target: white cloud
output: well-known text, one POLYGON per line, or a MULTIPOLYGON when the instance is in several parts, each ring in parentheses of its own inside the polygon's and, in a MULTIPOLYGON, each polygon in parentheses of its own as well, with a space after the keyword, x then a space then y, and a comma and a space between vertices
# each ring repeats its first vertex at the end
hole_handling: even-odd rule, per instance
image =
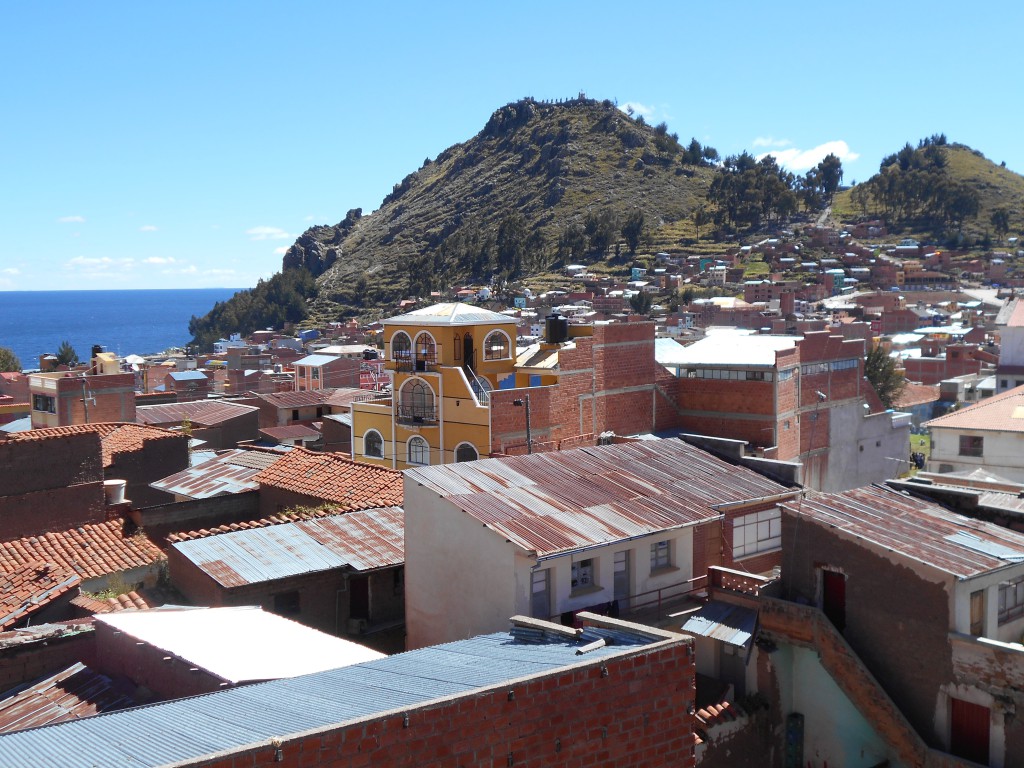
POLYGON ((21 275, 20 269, 11 267, 12 268, 6 268, 0 271, 0 273, 11 275, 21 275))
POLYGON ((758 137, 753 140, 753 147, 776 147, 780 148, 792 145, 792 141, 785 139, 776 139, 773 137, 758 137))
POLYGON ((120 270, 133 268, 135 260, 131 258, 114 259, 110 257, 89 257, 79 256, 66 261, 65 266, 74 271, 93 274, 98 273, 106 273, 116 269, 120 270))
POLYGON ((154 225, 144 225, 139 228, 139 232, 154 232, 159 229, 154 225))
POLYGON ((207 275, 235 275, 236 271, 232 269, 205 269, 202 274, 207 275))
POLYGON ((766 155, 773 155, 779 164, 794 172, 808 170, 819 164, 827 155, 832 154, 838 157, 842 162, 853 162, 859 158, 859 154, 851 151, 844 140, 834 140, 819 145, 810 149, 803 150, 796 148, 791 148, 764 153, 757 156, 758 161, 766 155))
POLYGON ((161 271, 161 274, 168 275, 190 275, 198 273, 198 268, 194 265, 190 265, 180 269, 166 269, 161 271))
POLYGON ((144 259, 142 263, 159 265, 164 264, 170 264, 175 263, 176 260, 172 257, 149 257, 144 259))
POLYGON ((274 249, 273 253, 279 255, 283 255, 287 252, 288 248, 289 247, 283 246, 274 249))
POLYGON ((78 215, 73 215, 69 216, 64 216, 57 219, 58 223, 85 223, 86 220, 84 216, 78 215))
POLYGON ((258 226, 246 230, 246 234, 249 235, 251 240, 255 241, 273 239, 286 239, 292 236, 281 228, 268 226, 258 226))
POLYGON ((654 108, 638 102, 626 102, 619 105, 619 109, 624 112, 629 113, 630 109, 636 115, 642 115, 646 119, 650 119, 654 112, 654 108))

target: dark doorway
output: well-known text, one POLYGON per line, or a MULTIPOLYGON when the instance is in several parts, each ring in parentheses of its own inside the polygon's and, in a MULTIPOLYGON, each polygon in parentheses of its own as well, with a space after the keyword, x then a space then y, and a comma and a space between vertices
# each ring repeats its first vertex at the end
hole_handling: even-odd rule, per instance
POLYGON ((474 370, 475 361, 474 360, 474 355, 473 338, 467 331, 463 339, 463 365, 470 370, 474 370))
POLYGON ((823 592, 822 608, 825 615, 841 633, 845 629, 846 575, 840 572, 828 570, 822 570, 823 592))
POLYGON ((349 619, 369 619, 369 588, 368 577, 364 576, 350 578, 348 585, 350 594, 349 615, 349 619))
POLYGON ((985 765, 989 764, 989 738, 990 712, 987 707, 962 700, 951 698, 951 709, 950 751, 953 755, 985 765))

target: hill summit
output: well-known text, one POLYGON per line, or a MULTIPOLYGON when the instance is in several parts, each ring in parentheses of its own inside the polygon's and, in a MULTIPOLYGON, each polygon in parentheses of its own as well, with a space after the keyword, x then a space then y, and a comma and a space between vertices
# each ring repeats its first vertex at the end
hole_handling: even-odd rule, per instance
POLYGON ((591 100, 583 96, 551 103, 527 98, 498 108, 480 132, 465 143, 453 145, 396 184, 377 211, 365 216, 356 208, 335 226, 314 226, 301 235, 284 256, 283 269, 305 267, 318 279, 313 314, 323 317, 381 306, 407 295, 429 295, 430 290, 447 290, 473 280, 502 285, 567 262, 589 263, 611 257, 611 251, 633 251, 643 233, 685 218, 705 199, 718 154, 694 140, 684 147, 665 125, 652 126, 621 111, 613 102, 591 100))

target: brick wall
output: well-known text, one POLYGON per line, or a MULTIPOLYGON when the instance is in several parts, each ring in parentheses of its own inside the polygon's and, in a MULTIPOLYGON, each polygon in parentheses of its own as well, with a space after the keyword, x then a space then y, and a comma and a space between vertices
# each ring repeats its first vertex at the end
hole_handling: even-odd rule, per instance
POLYGON ((53 631, 49 632, 40 626, 31 631, 40 633, 34 641, 14 643, 12 639, 19 633, 9 632, 0 633, 0 691, 7 691, 15 687, 58 672, 79 661, 87 665, 93 664, 96 650, 95 634, 91 625, 77 627, 66 631, 63 625, 52 625, 53 631))
POLYGON ((53 530, 59 530, 87 522, 102 522, 105 518, 100 436, 94 432, 39 440, 0 441, 0 537, 7 539, 53 530))
POLYGON ((149 484, 187 468, 189 464, 188 436, 184 435, 177 435, 144 441, 139 450, 119 452, 113 455, 112 463, 106 470, 106 477, 112 479, 122 479, 127 481, 126 496, 137 507, 142 507, 165 503, 174 500, 170 494, 151 488, 149 484))
POLYGON ((257 518, 259 514, 259 491, 253 490, 242 493, 230 494, 207 499, 199 499, 152 506, 141 509, 133 509, 131 515, 134 522, 150 533, 161 535, 171 531, 186 531, 213 527, 257 518))
POLYGON ((677 641, 618 657, 599 660, 527 680, 442 701, 283 741, 278 762, 270 745, 212 759, 181 763, 209 768, 233 768, 279 765, 283 768, 369 768, 373 766, 514 766, 574 768, 661 768, 694 768, 692 723, 687 711, 694 703, 694 665, 691 641, 677 641))
POLYGON ((852 542, 845 541, 821 526, 783 511, 782 525, 784 557, 783 590, 789 600, 802 600, 813 605, 817 600, 819 571, 821 567, 840 568, 846 575, 846 625, 843 636, 914 727, 932 746, 937 747, 933 725, 936 698, 941 685, 955 680, 947 634, 950 625, 949 598, 943 583, 923 578, 909 567, 896 563, 852 542))
POLYGON ((108 374, 79 377, 69 377, 57 379, 57 412, 60 425, 115 422, 134 422, 136 418, 135 409, 135 376, 132 372, 124 374, 108 374), (88 417, 86 419, 86 403, 83 403, 83 381, 89 401, 87 405, 88 417))

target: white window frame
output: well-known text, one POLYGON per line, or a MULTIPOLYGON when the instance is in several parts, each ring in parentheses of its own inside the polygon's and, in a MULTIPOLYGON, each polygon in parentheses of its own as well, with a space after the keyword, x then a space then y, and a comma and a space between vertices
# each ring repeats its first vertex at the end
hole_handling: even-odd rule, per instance
POLYGON ((424 438, 418 435, 414 435, 407 440, 406 463, 415 466, 425 466, 430 464, 430 445, 424 438), (423 461, 413 461, 413 446, 422 444, 423 448, 418 448, 417 452, 422 454, 423 461))
POLYGON ((733 558, 738 559, 768 552, 781 550, 781 511, 777 506, 771 509, 750 513, 734 519, 732 536, 733 558))
POLYGON ((673 566, 672 557, 672 553, 671 540, 665 540, 651 543, 650 548, 650 562, 651 572, 669 568, 673 566))
POLYGON ((404 331, 397 331, 391 336, 390 344, 391 360, 408 360, 412 358, 413 352, 413 342, 409 334, 404 331), (395 347, 395 341, 400 337, 404 337, 408 342, 408 347, 404 349, 400 350, 401 354, 397 353, 395 347))
POLYGON ((597 558, 589 557, 574 561, 571 563, 571 580, 570 585, 573 592, 592 589, 598 587, 597 580, 597 558))
POLYGON ((461 461, 469 461, 478 460, 480 456, 480 452, 473 443, 467 441, 463 441, 456 446, 453 455, 457 464, 461 461), (457 457, 460 450, 467 447, 470 448, 474 451, 475 457, 472 459, 461 460, 457 457))
POLYGON ((484 361, 506 360, 511 359, 512 351, 512 343, 510 337, 505 331, 498 329, 494 329, 485 336, 484 343, 484 361), (496 334, 504 338, 503 354, 496 355, 491 352, 493 346, 490 341, 496 334))
POLYGON ((367 457, 382 459, 385 458, 384 453, 384 448, 385 442, 380 432, 374 429, 371 429, 364 433, 363 442, 363 455, 367 457), (376 454, 370 453, 367 449, 367 440, 372 433, 380 439, 380 453, 376 454))

